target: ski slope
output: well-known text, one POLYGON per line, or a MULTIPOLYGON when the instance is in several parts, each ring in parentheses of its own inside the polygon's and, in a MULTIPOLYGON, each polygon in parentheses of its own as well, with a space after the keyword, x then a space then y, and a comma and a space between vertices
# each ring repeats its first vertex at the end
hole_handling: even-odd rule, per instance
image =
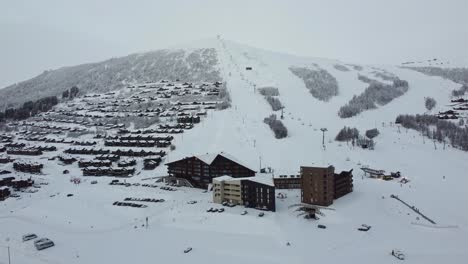
MULTIPOLYGON (((359 72, 352 68, 347 72, 336 70, 332 65, 345 63, 333 60, 301 57, 267 51, 224 40, 214 39, 191 45, 217 49, 219 68, 232 98, 232 108, 211 112, 203 122, 191 130, 175 136, 176 150, 169 153, 166 160, 172 160, 192 155, 225 151, 258 171, 260 167, 270 167, 278 174, 298 173, 300 166, 319 166, 334 165, 337 171, 354 169, 354 192, 339 199, 317 221, 305 220, 291 206, 300 202, 300 190, 278 191, 288 194, 286 199, 277 199, 277 213, 268 212, 260 219, 256 210, 249 210, 247 215, 241 216, 242 207, 226 208, 225 213, 207 213, 205 209, 222 206, 212 203, 212 193, 183 187, 174 192, 136 186, 108 186, 111 178, 101 177, 98 184, 90 185, 92 177, 84 178, 80 185, 70 184, 68 176, 61 175, 61 166, 50 167, 41 178, 50 183, 36 193, 18 200, 12 198, 0 203, 0 263, 7 263, 6 246, 10 246, 13 263, 165 263, 309 263, 315 261, 326 263, 358 262, 363 263, 396 263, 396 259, 390 255, 392 249, 401 249, 406 255, 405 263, 465 263, 468 256, 468 214, 464 208, 468 202, 467 153, 423 139, 418 133, 391 125, 398 114, 425 113, 424 97, 435 97, 439 103, 434 111, 443 110, 452 89, 459 86, 449 81, 388 65, 366 66, 359 72), (410 88, 406 94, 377 109, 364 112, 354 118, 342 119, 337 116, 338 109, 368 86, 356 78, 358 73, 371 77, 375 68, 386 70, 409 82, 410 88), (317 67, 313 64, 328 71, 339 81, 339 95, 324 103, 312 97, 302 81, 287 69, 291 66, 317 67), (285 107, 283 121, 290 132, 287 138, 277 140, 263 119, 273 113, 266 101, 254 88, 273 86, 280 90, 279 98, 285 107), (361 132, 376 127, 380 132, 375 150, 369 151, 334 141, 335 136, 344 125, 358 128, 361 132), (366 165, 388 171, 399 171, 411 181, 407 184, 365 178, 359 168, 366 165), (143 209, 112 206, 112 202, 122 200, 126 197, 163 198, 167 202, 149 205, 143 209), (21 236, 29 231, 56 241, 55 247, 39 252, 29 242, 21 243, 21 236), (399 202, 389 197, 394 193, 438 223, 433 226, 399 202), (362 223, 373 226, 368 232, 357 232, 362 223), (325 135, 325 148, 322 147, 322 127, 329 129, 325 135), (187 246, 194 249, 188 254, 182 253, 187 246), (145 217, 149 217, 149 227, 144 227, 145 217), (317 224, 327 225, 327 229, 318 229, 317 224), (74 197, 66 197, 66 193, 73 193, 74 197), (186 204, 195 199, 196 204, 186 204), (253 71, 244 70, 248 65, 253 71)), ((145 178, 165 174, 165 165, 153 171, 145 171, 126 181, 133 183, 146 183, 145 178)), ((80 175, 79 168, 72 168, 69 175, 80 175)))

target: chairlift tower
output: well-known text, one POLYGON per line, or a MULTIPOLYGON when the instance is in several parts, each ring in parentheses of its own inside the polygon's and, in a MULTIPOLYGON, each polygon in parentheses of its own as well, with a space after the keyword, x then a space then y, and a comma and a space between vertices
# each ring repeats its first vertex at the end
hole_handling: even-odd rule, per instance
POLYGON ((319 129, 321 130, 323 135, 322 140, 322 145, 325 146, 324 139, 325 132, 328 131, 327 128, 323 128, 319 129))

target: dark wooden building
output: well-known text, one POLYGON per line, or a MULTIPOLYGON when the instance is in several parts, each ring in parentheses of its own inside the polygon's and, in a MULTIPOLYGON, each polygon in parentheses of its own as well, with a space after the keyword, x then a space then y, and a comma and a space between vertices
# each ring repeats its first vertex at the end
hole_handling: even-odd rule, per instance
POLYGON ((353 177, 352 173, 352 169, 349 171, 342 171, 342 172, 338 174, 334 173, 334 199, 337 199, 353 191, 353 177))
POLYGON ((324 167, 303 167, 303 165, 300 169, 301 177, 301 199, 302 203, 305 203, 323 206, 328 206, 333 203, 334 195, 333 191, 334 187, 334 166, 324 167))
POLYGON ((200 188, 205 188, 212 183, 212 179, 216 177, 227 175, 237 178, 255 176, 255 171, 245 166, 229 155, 222 152, 218 154, 208 154, 190 157, 187 157, 183 159, 167 163, 168 169, 168 174, 175 177, 187 179, 193 186, 200 188))
POLYGON ((328 167, 301 167, 301 201, 305 203, 323 206, 328 206, 333 204, 334 199, 337 199, 353 191, 353 179, 352 170, 348 171, 344 171, 338 174, 334 173, 335 169, 332 165, 328 167))
POLYGON ((276 207, 275 204, 275 188, 272 183, 271 185, 247 179, 241 181, 241 195, 244 206, 246 207, 272 211, 274 212, 276 207))
POLYGON ((301 176, 292 174, 293 175, 279 175, 274 177, 273 180, 276 189, 300 189, 301 187, 301 176))
POLYGON ((2 201, 9 197, 11 193, 9 189, 10 188, 4 187, 0 187, 0 201, 2 201))

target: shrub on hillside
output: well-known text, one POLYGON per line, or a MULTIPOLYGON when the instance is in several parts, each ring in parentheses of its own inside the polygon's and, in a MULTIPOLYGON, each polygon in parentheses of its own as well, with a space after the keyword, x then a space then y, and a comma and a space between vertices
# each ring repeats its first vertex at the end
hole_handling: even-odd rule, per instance
POLYGON ((452 96, 456 97, 460 97, 464 96, 467 91, 468 93, 468 85, 463 85, 458 89, 456 89, 452 91, 452 96))
POLYGON ((364 111, 377 108, 378 105, 386 105, 394 99, 406 93, 409 88, 407 81, 402 80, 398 79, 399 80, 394 80, 392 85, 385 84, 375 81, 376 82, 371 82, 364 92, 357 96, 356 95, 345 105, 340 108, 338 115, 342 118, 347 118, 355 116, 364 111))
POLYGON ((262 87, 258 89, 259 93, 264 96, 279 96, 279 92, 278 88, 274 87, 262 87))
POLYGON ((430 111, 431 110, 436 106, 436 100, 434 98, 430 97, 426 97, 425 100, 425 105, 426 109, 430 111))
POLYGON ((377 128, 372 129, 368 130, 367 130, 365 134, 367 138, 372 139, 379 135, 379 132, 377 128))
POLYGON ((281 121, 277 119, 276 115, 273 114, 268 117, 267 116, 264 120, 264 123, 268 124, 271 129, 274 133, 276 138, 279 139, 287 137, 288 133, 288 131, 287 129, 281 121))
POLYGON ((313 70, 308 68, 300 67, 289 67, 290 71, 298 77, 304 81, 306 88, 308 88, 312 96, 322 101, 328 101, 334 96, 338 95, 338 83, 335 77, 334 77, 324 69, 313 70))
POLYGON ((275 111, 279 110, 283 108, 283 106, 279 99, 275 97, 271 96, 266 96, 265 98, 272 108, 273 111, 275 111))
POLYGON ((346 66, 338 64, 335 64, 334 67, 335 69, 340 71, 345 72, 349 71, 349 70, 346 66))

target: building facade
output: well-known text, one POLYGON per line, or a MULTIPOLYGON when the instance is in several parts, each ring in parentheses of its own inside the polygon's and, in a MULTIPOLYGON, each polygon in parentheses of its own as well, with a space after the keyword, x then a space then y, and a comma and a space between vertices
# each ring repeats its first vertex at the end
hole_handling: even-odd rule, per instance
POLYGON ((213 178, 219 177, 224 175, 228 175, 237 178, 255 176, 255 171, 243 165, 234 158, 224 153, 220 153, 218 154, 209 154, 190 157, 167 163, 168 169, 168 174, 175 177, 188 179, 194 187, 205 188, 212 183, 213 178))
POLYGON ((333 203, 334 195, 334 166, 324 167, 325 168, 317 167, 300 167, 301 179, 301 201, 305 203, 323 206, 328 206, 333 203))
POLYGON ((276 189, 301 189, 301 176, 299 175, 278 175, 273 178, 274 184, 276 189))
POLYGON ((349 171, 342 171, 342 172, 338 174, 334 173, 334 199, 337 199, 353 191, 353 177, 352 173, 352 169, 349 171))
POLYGON ((328 206, 333 204, 334 199, 337 199, 353 191, 353 179, 352 170, 348 171, 344 171, 338 174, 334 173, 335 169, 332 165, 328 167, 301 167, 301 199, 302 203, 324 206, 328 206))
POLYGON ((229 202, 238 205, 243 205, 246 207, 264 210, 275 211, 276 208, 275 203, 275 188, 272 182, 269 182, 264 179, 258 181, 257 177, 237 179, 230 176, 223 176, 213 179, 213 202, 218 203, 229 202))

